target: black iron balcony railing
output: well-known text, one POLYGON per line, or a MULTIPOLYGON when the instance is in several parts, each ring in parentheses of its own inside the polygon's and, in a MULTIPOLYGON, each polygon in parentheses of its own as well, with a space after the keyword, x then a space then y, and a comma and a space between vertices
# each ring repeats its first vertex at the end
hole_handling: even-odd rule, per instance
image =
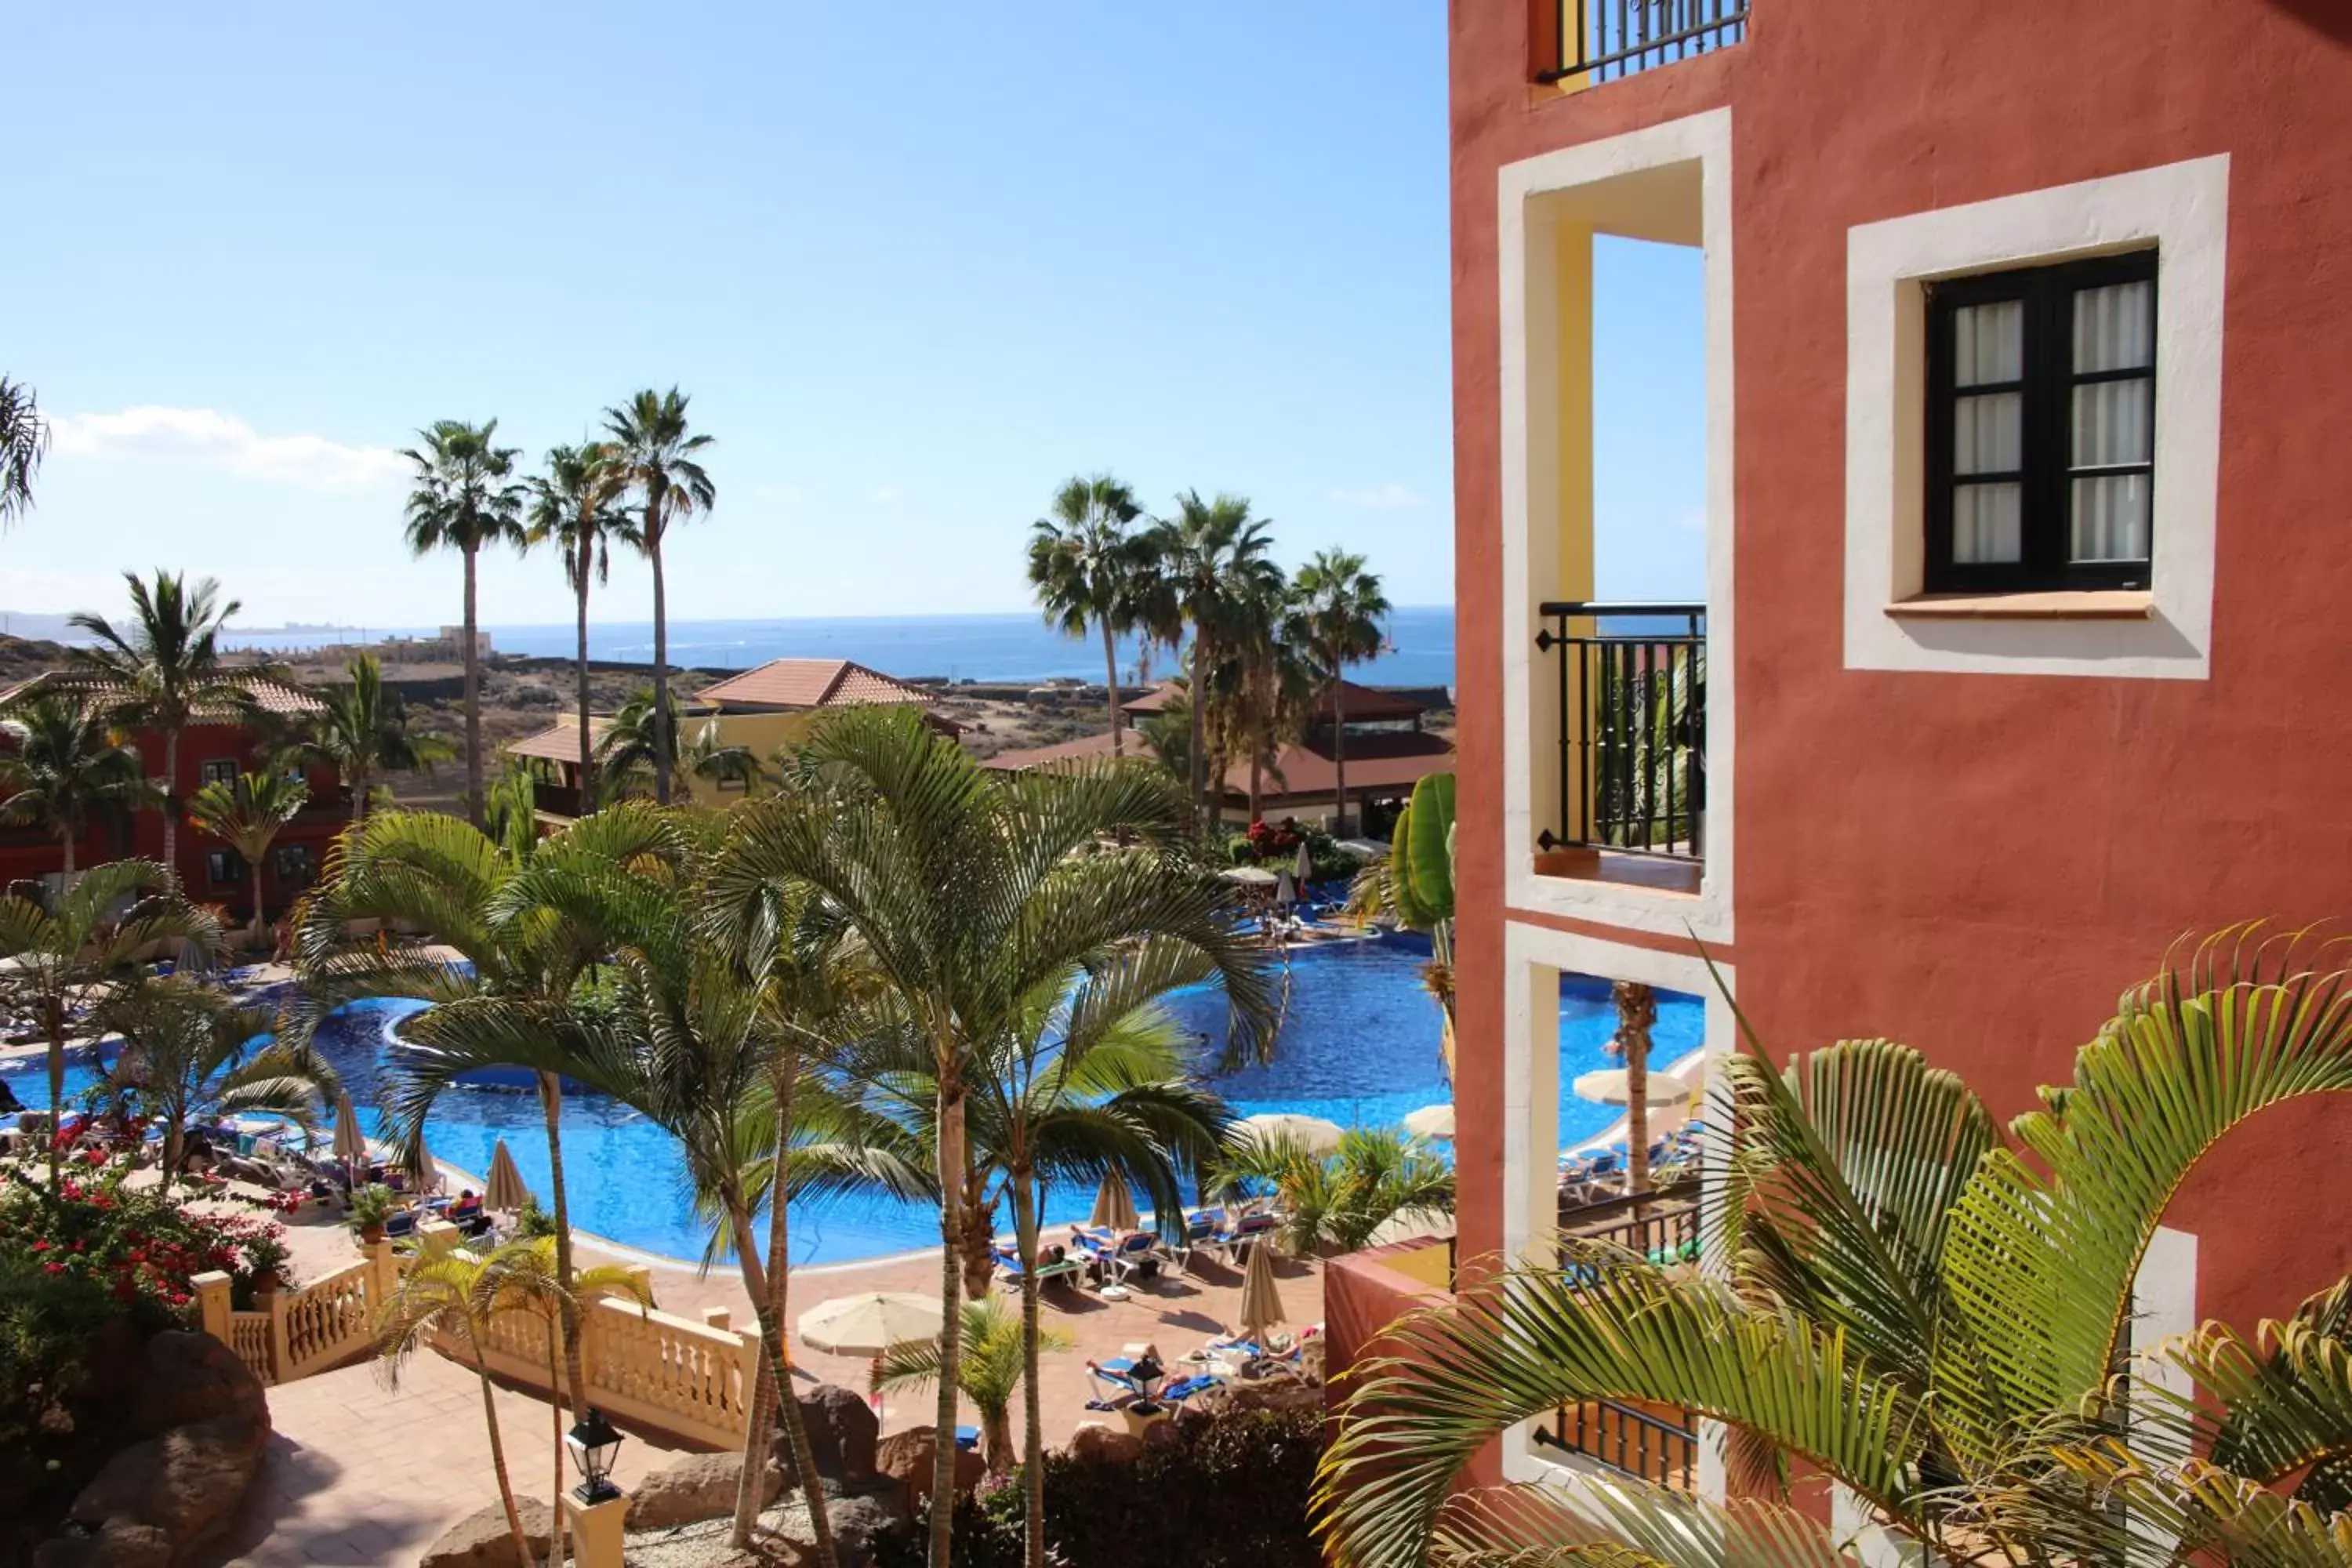
POLYGON ((1746 37, 1749 0, 1560 0, 1559 56, 1555 64, 1538 74, 1547 83, 1580 76, 1601 83, 1738 43, 1746 37))
POLYGON ((1536 1442, 1580 1455, 1612 1470, 1670 1488, 1687 1490, 1694 1488, 1697 1447, 1696 1417, 1685 1410, 1672 1419, 1613 1401, 1596 1399, 1557 1408, 1552 1425, 1536 1428, 1536 1442))
POLYGON ((576 787, 535 780, 533 785, 534 805, 537 810, 554 816, 575 818, 582 815, 580 792, 576 787))
POLYGON ((1599 848, 1694 861, 1701 858, 1706 802, 1706 608, 1696 604, 1543 603, 1538 647, 1555 659, 1559 706, 1559 782, 1554 820, 1538 835, 1541 849, 1599 848))
POLYGON ((1578 1241, 1606 1243, 1662 1263, 1679 1259, 1698 1238, 1700 1181, 1686 1179, 1652 1188, 1638 1196, 1621 1196, 1596 1203, 1577 1203, 1564 1191, 1559 1203, 1558 1220, 1559 1229, 1578 1241))

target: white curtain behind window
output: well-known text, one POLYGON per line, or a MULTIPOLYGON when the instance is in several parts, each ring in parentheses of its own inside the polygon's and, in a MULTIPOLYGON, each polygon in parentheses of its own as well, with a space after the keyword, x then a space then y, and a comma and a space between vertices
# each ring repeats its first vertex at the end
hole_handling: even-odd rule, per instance
MULTIPOLYGON (((2074 367, 2075 374, 2153 368, 2154 284, 2145 280, 2079 290, 2074 301, 2074 367)), ((2070 554, 2077 562, 2147 560, 2149 556, 2152 485, 2149 474, 2075 477, 2071 482, 2070 554)), ((2153 462, 2153 376, 2091 383, 2073 390, 2071 462, 2076 468, 2153 462)))

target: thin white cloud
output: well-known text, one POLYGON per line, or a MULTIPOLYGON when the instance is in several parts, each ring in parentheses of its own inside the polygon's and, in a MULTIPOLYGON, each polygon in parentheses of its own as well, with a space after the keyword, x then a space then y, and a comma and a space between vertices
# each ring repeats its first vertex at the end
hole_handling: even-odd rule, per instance
POLYGON ((871 498, 874 502, 886 505, 895 503, 903 498, 904 490, 897 485, 882 485, 872 491, 871 498))
POLYGON ((1331 492, 1330 500, 1341 505, 1373 510, 1417 510, 1426 503, 1420 494, 1402 485, 1391 482, 1359 489, 1338 489, 1331 492))
POLYGON ((759 483, 751 486, 751 495, 758 500, 788 502, 795 502, 803 499, 804 493, 802 486, 792 483, 759 483))
POLYGON ((392 482, 406 472, 405 461, 393 448, 348 445, 313 435, 263 435, 241 419, 210 409, 138 405, 117 412, 65 415, 54 421, 53 451, 59 457, 72 458, 163 460, 194 464, 269 482, 320 490, 352 490, 392 482))

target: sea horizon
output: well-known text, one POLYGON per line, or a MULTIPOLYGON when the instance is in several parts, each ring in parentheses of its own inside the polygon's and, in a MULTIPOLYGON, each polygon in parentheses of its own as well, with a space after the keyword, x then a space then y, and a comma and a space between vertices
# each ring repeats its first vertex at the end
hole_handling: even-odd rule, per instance
MULTIPOLYGON (((1103 678, 1102 653, 1098 639, 1066 637, 1032 612, 975 614, 674 620, 668 626, 668 656, 672 665, 705 668, 745 668, 779 658, 842 658, 899 678, 999 682, 1103 678)), ((1454 683, 1454 607, 1447 605, 1399 606, 1387 620, 1387 649, 1349 670, 1350 678, 1368 684, 1451 687, 1454 683)), ((229 628, 224 642, 232 647, 287 654, 394 638, 437 637, 436 626, 323 629, 229 628)), ((484 624, 495 652, 530 657, 570 658, 577 647, 573 624, 484 624)), ((589 657, 599 661, 651 664, 653 628, 649 621, 593 623, 589 633, 589 657)), ((1120 679, 1135 679, 1139 650, 1132 637, 1119 643, 1120 679)), ((1174 661, 1165 649, 1155 649, 1149 672, 1154 680, 1174 672, 1174 661)))

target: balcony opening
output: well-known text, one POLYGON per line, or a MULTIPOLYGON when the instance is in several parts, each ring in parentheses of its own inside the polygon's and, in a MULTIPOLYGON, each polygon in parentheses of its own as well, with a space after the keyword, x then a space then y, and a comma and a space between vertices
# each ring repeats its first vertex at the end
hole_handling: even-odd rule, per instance
POLYGON ((1559 416, 1554 568, 1547 580, 1564 590, 1534 606, 1535 685, 1550 708, 1531 717, 1538 739, 1532 843, 1537 874, 1695 896, 1703 883, 1707 813, 1706 535, 1707 461, 1706 316, 1701 252, 1693 238, 1696 195, 1664 170, 1591 201, 1591 228, 1565 212, 1557 233, 1559 416))
MULTIPOLYGON (((1597 1279, 1638 1258, 1665 1268, 1697 1267, 1700 1251, 1700 1196, 1707 1146, 1707 1004, 1703 996, 1653 982, 1628 984, 1538 962, 1527 966, 1528 1095, 1526 1110, 1528 1251, 1578 1279, 1597 1279), (1628 1107, 1636 1091, 1643 1106, 1638 1120, 1628 1107)), ((1685 1490, 1696 1486, 1700 1453, 1697 1421, 1687 1410, 1643 1402, 1596 1398, 1567 1404, 1531 1423, 1525 1435, 1527 1458, 1573 1470, 1622 1474, 1685 1490)))

